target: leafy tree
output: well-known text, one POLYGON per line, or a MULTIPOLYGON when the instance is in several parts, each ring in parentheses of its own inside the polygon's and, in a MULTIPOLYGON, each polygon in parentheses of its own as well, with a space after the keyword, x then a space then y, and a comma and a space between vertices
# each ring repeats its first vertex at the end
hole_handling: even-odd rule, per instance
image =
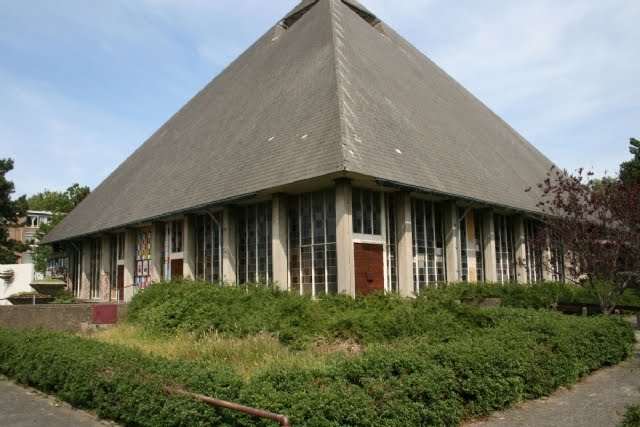
MULTIPOLYGON (((85 186, 81 186, 76 182, 63 192, 59 192, 47 190, 32 196, 28 199, 29 209, 34 210, 51 211, 53 215, 46 224, 42 224, 36 234, 36 239, 40 240, 50 231, 90 193, 90 188, 85 186)), ((33 257, 36 270, 42 272, 46 271, 48 259, 54 250, 51 245, 39 245, 34 252, 33 257)))
POLYGON ((543 191, 538 205, 545 214, 542 228, 534 243, 545 247, 550 242, 560 242, 551 252, 551 256, 542 261, 550 271, 554 265, 564 264, 567 278, 590 290, 599 300, 603 313, 610 314, 615 308, 624 291, 628 288, 638 284, 640 276, 640 184, 617 179, 595 180, 592 173, 579 170, 575 175, 568 175, 552 168, 545 181, 537 186, 543 191))
POLYGON ((19 219, 25 216, 27 209, 27 203, 26 196, 22 196, 15 200, 11 200, 11 196, 15 191, 15 186, 13 182, 6 179, 5 175, 13 169, 14 163, 12 159, 0 159, 0 264, 12 264, 17 262, 18 258, 17 253, 24 252, 27 248, 27 246, 15 240, 9 238, 9 228, 17 226, 19 219))
POLYGON ((628 184, 640 184, 640 141, 634 138, 630 138, 630 147, 629 149, 630 153, 634 155, 634 158, 629 161, 622 163, 620 169, 620 179, 624 182, 628 184))

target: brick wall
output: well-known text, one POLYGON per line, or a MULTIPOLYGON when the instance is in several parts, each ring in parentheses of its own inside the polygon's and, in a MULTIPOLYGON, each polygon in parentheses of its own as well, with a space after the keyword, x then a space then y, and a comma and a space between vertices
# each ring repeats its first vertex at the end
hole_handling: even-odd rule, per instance
MULTIPOLYGON (((54 330, 70 332, 77 332, 81 330, 83 324, 92 323, 92 304, 67 304, 61 305, 49 304, 51 305, 19 306, 0 306, 0 327, 7 327, 17 329, 39 329, 54 330)), ((118 308, 118 317, 121 318, 126 314, 126 305, 120 305, 118 308)))

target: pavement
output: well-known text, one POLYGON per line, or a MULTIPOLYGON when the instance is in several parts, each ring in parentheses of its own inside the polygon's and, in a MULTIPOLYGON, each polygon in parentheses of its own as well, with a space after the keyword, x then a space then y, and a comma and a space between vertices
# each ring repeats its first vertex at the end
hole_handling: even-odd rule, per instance
POLYGON ((0 426, 5 427, 69 427, 73 426, 86 427, 102 427, 114 424, 100 421, 95 417, 85 412, 74 409, 68 405, 54 398, 33 390, 16 385, 5 378, 0 376, 0 426))
POLYGON ((636 332, 637 341, 635 356, 617 366, 605 368, 597 371, 572 388, 559 390, 547 398, 524 403, 522 406, 494 414, 486 420, 466 424, 466 427, 552 427, 556 426, 571 427, 615 427, 619 425, 628 405, 640 404, 640 332, 636 332))

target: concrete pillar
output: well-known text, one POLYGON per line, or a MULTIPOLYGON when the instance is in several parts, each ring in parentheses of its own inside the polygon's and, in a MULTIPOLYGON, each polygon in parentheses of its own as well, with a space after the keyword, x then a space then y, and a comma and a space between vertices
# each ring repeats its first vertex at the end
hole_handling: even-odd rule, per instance
POLYGON ((551 261, 552 257, 552 253, 549 239, 548 238, 542 252, 542 272, 543 278, 542 276, 543 281, 553 281, 555 280, 553 272, 553 269, 551 261))
POLYGON ((277 194, 273 196, 272 205, 272 246, 273 280, 281 290, 288 290, 288 261, 287 257, 288 239, 288 214, 287 197, 281 194, 277 194))
POLYGON ((82 249, 81 276, 81 283, 79 299, 86 300, 90 299, 90 292, 91 280, 90 276, 91 254, 91 240, 84 240, 81 247, 82 249))
POLYGON ((151 251, 150 270, 151 282, 158 282, 164 279, 162 272, 163 272, 163 252, 165 240, 165 223, 159 222, 154 222, 151 227, 151 251))
POLYGON ((337 263, 338 291, 355 297, 355 279, 354 260, 353 237, 352 210, 352 189, 350 180, 344 179, 336 180, 336 217, 337 263))
POLYGON ((237 237, 235 208, 231 207, 225 207, 223 213, 223 266, 222 265, 223 271, 222 277, 224 282, 228 284, 233 284, 237 283, 237 264, 236 260, 237 248, 237 237))
POLYGON ((101 240, 101 248, 100 271, 100 299, 105 302, 111 300, 111 282, 116 279, 111 277, 111 254, 112 256, 111 247, 111 240, 110 236, 103 236, 101 240))
POLYGON ((445 244, 446 268, 446 280, 451 283, 460 281, 460 257, 459 234, 458 208, 454 202, 449 202, 444 204, 444 222, 445 244))
POLYGON ((130 301, 133 296, 134 290, 133 286, 134 280, 134 274, 136 265, 135 258, 135 253, 136 231, 133 229, 128 229, 125 231, 124 264, 124 301, 126 302, 130 301))
POLYGON ((183 277, 195 278, 196 274, 196 230, 195 217, 191 215, 187 215, 184 219, 183 224, 184 227, 183 232, 183 277))
POLYGON ((396 197, 396 225, 397 247, 398 289, 401 297, 411 297, 415 296, 415 290, 413 280, 413 249, 411 199, 409 193, 398 193, 396 197))
POLYGON ((516 281, 519 283, 528 283, 526 263, 527 259, 525 224, 525 220, 523 216, 519 215, 513 218, 514 230, 514 248, 516 264, 515 268, 516 270, 516 281))
POLYGON ((476 228, 474 211, 470 209, 466 216, 466 233, 467 239, 466 243, 467 253, 467 270, 468 268, 467 281, 470 283, 477 283, 478 279, 476 259, 476 241, 475 232, 476 228))
POLYGON ((485 282, 490 283, 495 283, 498 281, 497 272, 496 247, 494 215, 491 210, 487 210, 482 214, 483 222, 483 233, 484 255, 485 282))

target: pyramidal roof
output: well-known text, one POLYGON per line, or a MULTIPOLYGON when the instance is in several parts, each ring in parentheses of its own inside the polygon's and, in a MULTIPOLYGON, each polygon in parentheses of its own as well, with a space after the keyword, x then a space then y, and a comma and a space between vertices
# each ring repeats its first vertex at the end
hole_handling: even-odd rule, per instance
POLYGON ((219 204, 285 184, 336 173, 364 175, 425 190, 527 211, 536 211, 537 196, 523 190, 542 180, 552 163, 446 73, 355 0, 304 0, 193 98, 141 146, 52 231, 43 241, 53 242, 122 227, 189 210, 219 204))

